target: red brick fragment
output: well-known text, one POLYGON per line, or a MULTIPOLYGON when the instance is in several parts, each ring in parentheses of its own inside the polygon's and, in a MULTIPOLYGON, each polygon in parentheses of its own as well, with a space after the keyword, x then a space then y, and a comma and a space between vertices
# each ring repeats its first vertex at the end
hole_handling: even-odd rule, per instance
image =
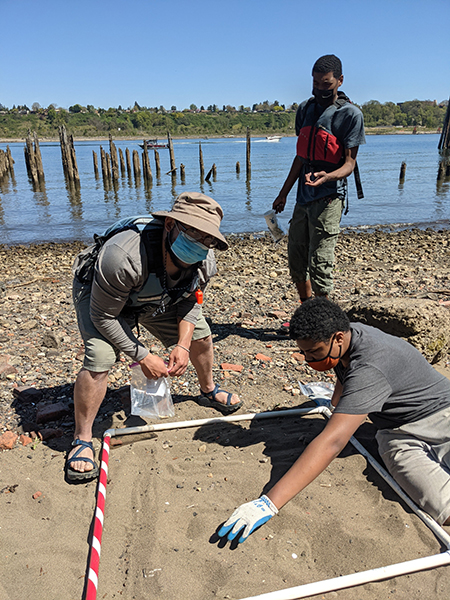
POLYGON ((272 360, 273 359, 267 356, 262 354, 263 353, 258 353, 255 357, 256 360, 260 360, 266 362, 271 362, 272 360))
POLYGON ((65 433, 60 429, 49 428, 45 428, 38 431, 38 435, 41 440, 44 441, 49 439, 62 437, 65 433))
POLYGON ((19 439, 20 443, 24 446, 26 446, 32 442, 32 438, 23 434, 22 433, 19 437, 19 439))
POLYGON ((38 492, 35 492, 32 496, 33 499, 38 499, 41 495, 42 497, 42 492, 40 491, 36 491, 38 492))
POLYGON ((243 366, 229 363, 222 363, 220 366, 222 370, 226 370, 238 372, 242 372, 243 368, 243 366))
POLYGON ((13 395, 20 401, 27 404, 32 403, 37 403, 42 399, 43 393, 42 391, 34 387, 30 386, 19 386, 13 390, 13 395))
POLYGON ((5 433, 0 436, 0 449, 3 450, 13 449, 15 443, 19 436, 11 431, 6 431, 5 433))
POLYGON ((36 419, 36 423, 44 423, 56 420, 65 416, 70 413, 70 410, 66 404, 59 402, 60 403, 50 404, 38 408, 36 419))
POLYGON ((115 447, 123 445, 123 441, 119 438, 116 438, 112 437, 110 443, 111 447, 115 447))

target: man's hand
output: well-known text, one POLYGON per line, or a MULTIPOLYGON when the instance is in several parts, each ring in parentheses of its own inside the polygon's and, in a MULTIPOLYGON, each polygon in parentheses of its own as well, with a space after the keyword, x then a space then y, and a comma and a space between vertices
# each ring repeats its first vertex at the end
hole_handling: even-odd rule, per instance
POLYGON ((175 346, 170 355, 167 369, 170 376, 173 377, 179 376, 184 374, 188 365, 189 361, 189 353, 186 347, 177 346, 175 346))
POLYGON ((278 513, 278 509, 267 496, 264 495, 257 499, 242 505, 234 511, 232 515, 224 524, 217 534, 221 537, 227 536, 228 540, 232 541, 244 527, 243 533, 239 539, 239 543, 244 542, 251 533, 258 527, 262 525, 278 513))
POLYGON ((286 203, 287 199, 286 196, 279 195, 275 200, 273 203, 272 208, 274 209, 276 214, 280 213, 284 210, 286 203))
POLYGON ((146 357, 139 362, 139 363, 144 374, 148 379, 158 379, 162 377, 169 377, 168 368, 165 363, 163 359, 150 353, 146 357))
POLYGON ((306 173, 305 178, 305 185, 313 187, 318 187, 330 180, 329 174, 324 171, 313 173, 306 173))

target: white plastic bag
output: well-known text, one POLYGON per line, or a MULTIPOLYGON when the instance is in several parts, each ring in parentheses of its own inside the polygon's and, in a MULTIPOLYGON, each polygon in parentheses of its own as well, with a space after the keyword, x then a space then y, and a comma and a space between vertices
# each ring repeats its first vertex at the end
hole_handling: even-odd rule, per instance
POLYGON ((334 384, 327 382, 320 382, 313 382, 306 384, 299 383, 300 390, 303 395, 308 396, 310 400, 314 401, 317 406, 327 406, 329 409, 331 405, 331 399, 333 395, 334 391, 334 384))
POLYGON ((130 385, 131 405, 131 414, 134 415, 149 418, 153 418, 170 417, 174 416, 174 408, 170 388, 169 380, 163 377, 156 380, 151 380, 146 378, 139 365, 132 367, 132 372, 130 385))
POLYGON ((278 242, 285 236, 284 232, 278 223, 278 219, 274 209, 272 209, 266 212, 265 211, 264 215, 269 230, 275 243, 278 242))

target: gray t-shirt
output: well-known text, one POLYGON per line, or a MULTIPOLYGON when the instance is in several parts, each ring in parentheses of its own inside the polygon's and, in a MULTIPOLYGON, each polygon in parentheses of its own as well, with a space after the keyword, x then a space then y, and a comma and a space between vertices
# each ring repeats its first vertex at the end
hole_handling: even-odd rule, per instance
MULTIPOLYGON (((331 130, 333 134, 340 142, 345 150, 365 144, 364 121, 362 111, 352 103, 348 102, 335 111, 332 118, 331 130)), ((303 167, 299 180, 297 194, 297 203, 306 204, 312 201, 329 196, 345 198, 347 182, 346 178, 333 182, 328 182, 316 188, 305 185, 305 167, 303 167)), ((305 100, 298 108, 296 116, 296 135, 299 135, 300 128, 308 125, 313 126, 319 118, 324 113, 325 109, 316 103, 305 100)), ((330 167, 327 171, 335 170, 335 167, 330 167)))
POLYGON ((368 414, 378 429, 393 428, 422 419, 450 405, 450 381, 434 369, 417 349, 407 342, 401 339, 382 332, 375 328, 357 323, 351 323, 350 365, 345 369, 340 362, 334 371, 344 388, 335 412, 346 414, 368 414))

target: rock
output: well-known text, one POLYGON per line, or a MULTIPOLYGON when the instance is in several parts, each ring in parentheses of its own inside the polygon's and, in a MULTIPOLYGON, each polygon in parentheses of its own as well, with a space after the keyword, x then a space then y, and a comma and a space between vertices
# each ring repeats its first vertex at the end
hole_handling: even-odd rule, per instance
POLYGON ((296 352, 295 352, 290 356, 296 361, 302 363, 305 361, 305 358, 303 354, 296 352))
POLYGON ((32 319, 25 322, 21 325, 21 329, 30 330, 34 329, 38 326, 38 322, 34 319, 32 319))
POLYGON ((390 299, 379 298, 368 301, 357 301, 347 313, 351 321, 358 321, 378 328, 386 333, 403 338, 423 353, 427 360, 432 364, 438 362, 448 351, 450 344, 450 311, 434 301, 425 299, 394 298, 390 299))
POLYGON ((35 492, 32 496, 33 499, 37 499, 42 496, 42 492, 40 491, 36 491, 38 492, 35 492))
POLYGON ((30 386, 19 386, 13 390, 13 395, 21 402, 25 404, 38 403, 42 399, 43 393, 42 391, 34 387, 30 386))
POLYGON ((8 376, 17 374, 17 369, 13 366, 9 364, 5 363, 1 364, 0 365, 0 377, 3 377, 8 378, 8 376))
POLYGON ((15 443, 18 438, 18 435, 11 431, 6 431, 5 433, 0 436, 0 449, 3 450, 8 450, 13 448, 15 443))
POLYGON ((71 412, 69 408, 66 404, 60 402, 53 404, 48 404, 44 406, 38 408, 36 419, 36 423, 44 423, 62 418, 71 412))
POLYGON ((48 332, 45 332, 42 338, 42 344, 44 347, 51 348, 58 348, 60 344, 59 338, 51 331, 46 331, 48 332))
POLYGON ((19 439, 20 443, 24 446, 26 446, 32 442, 32 438, 23 434, 22 433, 19 437, 19 439))

